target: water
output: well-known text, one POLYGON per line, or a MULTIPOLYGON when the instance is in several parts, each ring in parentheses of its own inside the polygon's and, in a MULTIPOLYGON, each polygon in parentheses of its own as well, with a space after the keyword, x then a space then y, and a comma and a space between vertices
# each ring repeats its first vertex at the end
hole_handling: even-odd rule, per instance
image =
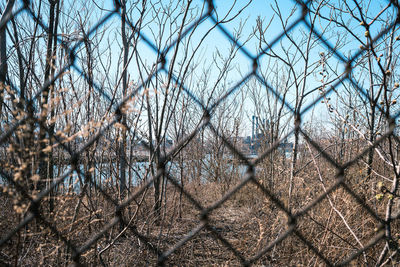
MULTIPOLYGON (((210 181, 214 181, 219 179, 224 181, 235 178, 237 176, 244 177, 248 166, 241 164, 232 164, 229 160, 219 166, 218 172, 225 177, 214 177, 218 167, 214 166, 216 161, 210 155, 206 155, 204 159, 200 160, 189 160, 179 163, 176 161, 168 162, 166 166, 167 173, 178 181, 181 181, 181 174, 183 174, 185 180, 189 182, 195 180, 204 184, 210 181), (197 177, 200 173, 201 177, 197 177)), ((60 192, 72 191, 76 193, 80 193, 81 187, 85 181, 85 164, 79 164, 79 171, 72 171, 71 165, 54 165, 54 176, 56 179, 70 172, 58 186, 60 192)), ((98 186, 105 188, 115 187, 119 186, 119 169, 116 163, 96 163, 92 172, 92 187, 94 182, 98 186)), ((150 179, 151 175, 147 174, 149 165, 149 162, 136 162, 131 166, 127 166, 125 173, 127 186, 134 187, 140 185, 145 179, 150 179)), ((0 182, 5 183, 5 177, 0 182)))

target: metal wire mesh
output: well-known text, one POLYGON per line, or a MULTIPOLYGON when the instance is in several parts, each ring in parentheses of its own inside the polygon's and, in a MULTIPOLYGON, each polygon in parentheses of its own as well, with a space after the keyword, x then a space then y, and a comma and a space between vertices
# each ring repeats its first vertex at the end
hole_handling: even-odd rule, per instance
MULTIPOLYGON (((315 28, 307 17, 310 12, 309 6, 312 1, 296 1, 301 10, 301 14, 258 54, 254 55, 226 28, 221 24, 216 16, 214 2, 206 1, 208 11, 194 21, 182 31, 181 35, 162 51, 154 42, 138 29, 139 38, 160 58, 154 69, 135 90, 125 96, 118 104, 114 104, 111 119, 104 122, 88 140, 77 149, 71 147, 65 137, 54 134, 38 114, 39 109, 35 103, 40 101, 42 94, 68 71, 73 70, 83 77, 99 94, 104 102, 113 103, 113 97, 105 92, 88 73, 79 67, 77 54, 86 41, 85 37, 80 39, 72 46, 60 37, 55 41, 67 51, 68 62, 27 101, 27 106, 34 110, 16 118, 13 123, 1 122, 3 131, 0 136, 0 144, 4 146, 10 145, 10 137, 16 134, 20 126, 32 120, 47 131, 47 135, 64 150, 68 157, 67 161, 72 167, 67 171, 51 181, 46 187, 33 197, 28 190, 15 176, 15 172, 6 170, 4 160, 1 164, 0 173, 8 186, 16 190, 28 204, 29 208, 17 225, 13 226, 2 233, 0 244, 4 255, 12 242, 29 225, 48 229, 50 234, 60 241, 69 253, 70 257, 67 261, 79 265, 86 265, 82 258, 88 251, 102 248, 93 248, 99 240, 114 229, 128 229, 144 245, 146 253, 152 254, 158 264, 163 265, 181 248, 196 237, 202 239, 201 231, 206 231, 208 237, 219 242, 225 250, 234 255, 240 264, 248 266, 257 263, 277 246, 290 237, 296 238, 322 262, 327 265, 346 265, 370 249, 385 242, 390 245, 390 249, 395 255, 398 250, 397 242, 393 238, 393 233, 388 233, 388 228, 396 222, 398 214, 394 211, 390 218, 382 218, 349 184, 346 171, 369 153, 385 142, 398 142, 398 137, 394 133, 398 114, 388 114, 382 105, 377 107, 388 122, 387 131, 347 162, 342 162, 325 150, 304 128, 302 121, 306 113, 334 92, 343 82, 349 82, 367 101, 376 103, 365 89, 354 78, 354 63, 362 55, 392 29, 397 27, 398 19, 394 19, 387 25, 364 47, 350 57, 346 57, 321 33, 315 28), (123 122, 124 107, 129 100, 146 90, 146 85, 159 73, 170 75, 172 79, 182 90, 202 111, 202 120, 192 132, 187 134, 166 153, 158 155, 156 175, 146 180, 134 193, 130 193, 121 200, 108 192, 97 182, 94 177, 79 167, 79 163, 86 156, 85 152, 116 124, 123 122), (301 110, 297 109, 259 74, 259 61, 289 32, 293 31, 300 25, 308 29, 329 52, 335 55, 345 68, 343 74, 328 88, 320 88, 321 94, 301 110), (242 77, 239 81, 211 104, 207 105, 193 93, 190 87, 168 70, 169 58, 177 45, 199 25, 207 21, 213 23, 224 37, 234 43, 237 49, 247 58, 253 69, 242 77), (281 101, 290 112, 295 122, 293 129, 254 159, 250 158, 217 128, 212 121, 216 109, 238 91, 244 90, 243 86, 252 77, 265 86, 269 92, 281 101), (299 209, 289 208, 287 201, 256 178, 256 169, 269 155, 277 150, 280 144, 298 131, 306 143, 332 165, 336 173, 331 175, 332 182, 323 192, 299 209), (225 192, 217 201, 205 206, 176 178, 166 168, 174 155, 179 154, 182 148, 195 140, 201 129, 208 129, 216 138, 220 138, 232 154, 242 162, 245 167, 245 176, 240 182, 225 192), (331 194, 339 189, 351 197, 351 202, 370 218, 377 222, 377 226, 362 247, 355 248, 343 260, 333 261, 328 250, 320 250, 314 241, 310 240, 304 233, 298 222, 307 216, 331 194), (270 201, 270 203, 287 216, 287 223, 284 230, 276 234, 275 238, 264 243, 259 251, 252 255, 243 254, 214 224, 210 216, 232 198, 241 190, 250 185, 254 186, 254 190, 270 201), (172 187, 179 190, 200 215, 199 221, 191 229, 165 248, 131 223, 123 214, 133 202, 137 202, 144 192, 153 187, 155 181, 165 178, 172 187), (74 172, 85 179, 87 185, 94 188, 115 211, 111 219, 102 222, 102 229, 93 229, 90 238, 79 242, 71 240, 57 226, 57 217, 44 216, 42 207, 53 190, 65 182, 74 172)), ((25 14, 29 20, 37 22, 44 31, 49 32, 47 24, 31 10, 33 4, 25 0, 19 9, 3 13, 0 28, 12 27, 12 19, 25 14)), ((113 10, 109 11, 93 25, 87 35, 91 35, 102 29, 107 22, 114 17, 121 17, 121 4, 116 0, 113 10)), ((6 81, 2 91, 9 90, 19 93, 18 86, 6 81)), ((107 244, 111 246, 124 236, 119 234, 113 241, 109 240, 107 244)), ((154 153, 156 149, 151 143, 146 148, 154 153)), ((399 9, 397 1, 391 1, 392 8, 399 9)), ((391 191, 392 196, 396 196, 397 183, 391 191)), ((1 263, 8 266, 9 261, 0 257, 1 263)), ((373 259, 381 264, 386 260, 386 253, 381 260, 373 259)), ((131 29, 136 29, 135 23, 129 22, 131 29)), ((396 179, 398 175, 398 168, 394 166, 396 179)), ((100 264, 107 265, 102 260, 100 255, 100 264)))

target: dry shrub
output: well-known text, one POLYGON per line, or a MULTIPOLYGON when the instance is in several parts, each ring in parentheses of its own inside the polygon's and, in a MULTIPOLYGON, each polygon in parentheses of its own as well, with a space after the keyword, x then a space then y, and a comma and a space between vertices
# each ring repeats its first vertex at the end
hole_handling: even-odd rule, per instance
MULTIPOLYGON (((257 256, 256 265, 286 266, 290 265, 303 266, 324 266, 324 262, 316 253, 316 251, 330 262, 339 263, 366 245, 377 234, 376 230, 379 226, 378 220, 366 209, 366 205, 380 216, 384 216, 388 198, 377 201, 372 191, 359 188, 362 183, 358 166, 354 165, 345 172, 344 182, 354 192, 354 196, 342 186, 336 188, 306 213, 298 217, 291 224, 288 216, 274 200, 278 200, 287 209, 288 172, 276 172, 274 188, 268 183, 267 176, 257 168, 255 182, 250 180, 236 192, 230 193, 242 180, 236 179, 234 184, 223 184, 219 182, 198 183, 187 181, 184 187, 186 194, 168 181, 159 219, 154 211, 154 196, 151 186, 133 199, 122 213, 125 222, 129 222, 129 226, 117 223, 106 231, 80 256, 80 262, 87 265, 130 266, 156 265, 158 257, 149 245, 163 252, 171 249, 202 223, 206 223, 198 232, 166 259, 166 264, 192 266, 206 265, 231 266, 240 265, 241 261, 223 242, 228 242, 236 252, 244 258, 249 259, 257 256), (210 207, 228 194, 227 200, 203 217, 201 210, 188 198, 187 193, 204 208, 210 207), (260 255, 270 243, 280 238, 292 225, 294 229, 284 239, 260 255), (146 239, 139 238, 138 234, 146 239)), ((80 195, 73 193, 54 196, 55 208, 51 213, 47 205, 48 199, 42 200, 40 212, 47 225, 38 219, 34 219, 19 231, 1 248, 0 259, 7 264, 17 263, 22 266, 37 265, 58 266, 71 262, 73 253, 66 245, 64 238, 79 248, 109 224, 116 214, 115 206, 109 198, 119 201, 118 191, 107 186, 101 190, 109 196, 107 197, 94 188, 88 188, 86 193, 80 195), (55 230, 61 235, 57 236, 55 230)), ((325 192, 319 175, 323 177, 324 187, 328 188, 336 181, 335 169, 326 162, 321 161, 320 174, 312 164, 298 172, 294 179, 295 188, 289 211, 293 214, 300 211, 325 192)), ((2 238, 21 221, 23 214, 14 216, 13 197, 3 193, 0 202, 2 206, 0 233, 2 238)), ((364 265, 368 262, 375 262, 384 244, 382 240, 351 261, 351 265, 364 265)), ((392 223, 392 229, 396 243, 398 239, 399 223, 392 223)), ((131 189, 130 195, 140 192, 141 186, 131 189)))

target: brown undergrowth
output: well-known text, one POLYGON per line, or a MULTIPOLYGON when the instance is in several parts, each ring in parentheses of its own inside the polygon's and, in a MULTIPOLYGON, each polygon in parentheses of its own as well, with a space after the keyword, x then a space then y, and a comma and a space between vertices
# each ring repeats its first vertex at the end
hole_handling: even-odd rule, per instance
MULTIPOLYGON (((154 212, 152 191, 151 187, 137 195, 123 211, 124 224, 117 222, 108 228, 116 214, 115 204, 93 188, 82 194, 67 194, 54 196, 55 209, 50 213, 47 199, 41 200, 40 218, 34 218, 9 239, 0 249, 0 259, 5 265, 30 266, 34 265, 53 266, 67 265, 72 262, 73 248, 67 246, 66 241, 78 249, 87 246, 78 259, 83 264, 93 266, 133 266, 156 265, 158 260, 157 250, 161 253, 174 249, 164 263, 168 265, 191 266, 211 265, 232 266, 241 265, 245 259, 257 265, 274 266, 323 266, 329 263, 337 264, 365 247, 380 232, 380 218, 384 218, 387 197, 377 200, 374 194, 365 194, 365 190, 357 189, 360 183, 353 180, 359 170, 349 170, 345 176, 346 185, 358 194, 353 195, 341 185, 301 216, 294 215, 310 204, 334 182, 334 175, 327 176, 332 170, 325 168, 321 176, 328 177, 323 186, 318 174, 312 171, 298 173, 302 177, 297 178, 291 208, 287 206, 285 177, 271 190, 263 178, 257 177, 258 184, 250 181, 237 191, 230 193, 235 184, 228 187, 219 183, 188 183, 184 188, 194 199, 190 199, 178 188, 168 183, 159 218, 154 212), (214 207, 205 214, 200 209, 214 207), (228 193, 227 200, 215 206, 228 193), (186 236, 191 236, 185 243, 179 244, 186 236), (296 219, 291 221, 287 211, 296 219), (104 233, 93 239, 103 229, 104 233), (278 207, 280 202, 285 208, 278 207), (359 203, 359 198, 365 202, 359 203)), ((15 203, 13 196, 3 193, 1 199, 0 236, 4 239, 28 214, 29 204, 21 211, 15 203)), ((356 256, 350 263, 359 266, 366 266, 376 261, 384 244, 383 240, 356 256)), ((114 201, 118 201, 118 197, 113 190, 105 188, 104 190, 114 201)), ((399 237, 397 224, 392 224, 393 242, 399 237)), ((139 187, 131 189, 130 195, 138 193, 139 187)))

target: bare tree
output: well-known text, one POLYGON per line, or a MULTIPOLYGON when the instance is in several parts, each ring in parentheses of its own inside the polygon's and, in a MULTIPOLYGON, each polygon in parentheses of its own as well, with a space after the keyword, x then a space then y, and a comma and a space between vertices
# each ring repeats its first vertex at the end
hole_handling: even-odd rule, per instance
MULTIPOLYGON (((397 97, 394 91, 398 86, 394 78, 399 55, 396 51, 397 29, 392 20, 394 14, 393 3, 384 4, 375 9, 365 3, 350 3, 346 1, 338 6, 330 5, 326 6, 331 13, 330 18, 321 13, 320 17, 325 20, 333 20, 340 29, 349 36, 352 44, 357 43, 362 51, 361 56, 354 61, 354 68, 350 76, 351 84, 343 85, 348 91, 347 97, 338 95, 341 104, 345 106, 347 115, 340 111, 338 104, 328 104, 336 116, 343 123, 342 127, 352 136, 357 135, 369 149, 364 163, 365 169, 362 184, 366 185, 365 189, 371 189, 376 192, 381 189, 377 186, 377 180, 373 179, 374 175, 378 180, 386 176, 384 171, 379 171, 381 164, 393 171, 390 175, 391 186, 388 192, 395 195, 397 191, 399 174, 397 158, 395 154, 395 147, 398 139, 394 134, 394 122, 392 118, 397 101, 397 97), (373 145, 386 133, 388 140, 374 147, 373 145), (356 31, 364 31, 364 39, 355 34, 355 27, 360 28, 356 31), (378 30, 375 29, 378 24, 378 30)), ((385 234, 388 241, 392 239, 391 226, 391 219, 394 200, 390 198, 386 207, 386 217, 385 234)), ((391 241, 387 242, 375 266, 381 266, 391 258, 393 254, 387 258, 391 241)), ((363 193, 368 195, 368 190, 363 193)))

